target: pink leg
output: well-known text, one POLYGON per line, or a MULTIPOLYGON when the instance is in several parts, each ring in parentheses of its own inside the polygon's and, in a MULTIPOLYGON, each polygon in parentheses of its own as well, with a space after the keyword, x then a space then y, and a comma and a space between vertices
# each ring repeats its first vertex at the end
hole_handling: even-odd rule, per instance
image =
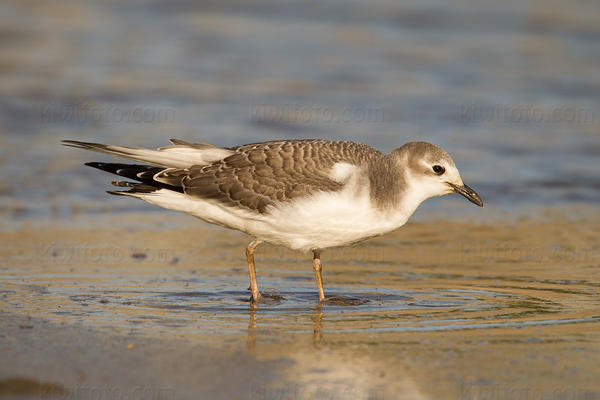
POLYGON ((320 252, 316 249, 313 253, 313 268, 315 276, 317 283, 319 295, 319 302, 323 302, 325 299, 323 287, 322 273, 321 275, 322 268, 320 260, 320 252))
POLYGON ((247 245, 246 250, 246 255, 248 264, 250 280, 250 289, 252 296, 252 301, 256 303, 260 300, 261 296, 259 291, 257 282, 256 277, 254 257, 254 253, 256 249, 262 242, 261 240, 255 239, 247 245))

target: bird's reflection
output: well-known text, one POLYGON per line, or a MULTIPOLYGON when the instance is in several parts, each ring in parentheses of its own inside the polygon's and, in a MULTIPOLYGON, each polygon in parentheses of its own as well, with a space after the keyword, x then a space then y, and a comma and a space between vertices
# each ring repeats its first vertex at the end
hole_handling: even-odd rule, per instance
POLYGON ((247 344, 246 346, 247 350, 252 352, 255 350, 256 338, 256 331, 255 333, 256 325, 256 316, 258 307, 254 304, 251 304, 249 310, 249 321, 247 339, 247 344))
POLYGON ((321 344, 322 336, 321 332, 323 313, 321 304, 319 304, 314 308, 313 319, 313 344, 315 348, 319 348, 321 344))
MULTIPOLYGON (((256 330, 257 316, 259 308, 256 304, 251 304, 249 310, 249 320, 246 346, 247 350, 253 352, 256 346, 256 330)), ((323 318, 322 305, 320 304, 313 309, 313 344, 315 348, 319 348, 322 340, 322 320, 323 318)))

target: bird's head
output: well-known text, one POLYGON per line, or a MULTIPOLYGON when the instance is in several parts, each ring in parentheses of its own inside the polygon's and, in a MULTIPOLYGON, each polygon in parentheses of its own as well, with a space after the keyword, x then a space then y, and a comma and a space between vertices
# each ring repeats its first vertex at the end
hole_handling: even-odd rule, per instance
POLYGON ((468 186, 463 183, 461 176, 451 157, 443 150, 437 146, 426 142, 410 142, 395 150, 392 153, 401 164, 406 174, 405 178, 412 188, 419 191, 423 195, 423 200, 431 197, 442 196, 447 194, 456 193, 460 194, 473 203, 481 207, 483 206, 483 202, 478 194, 468 186))

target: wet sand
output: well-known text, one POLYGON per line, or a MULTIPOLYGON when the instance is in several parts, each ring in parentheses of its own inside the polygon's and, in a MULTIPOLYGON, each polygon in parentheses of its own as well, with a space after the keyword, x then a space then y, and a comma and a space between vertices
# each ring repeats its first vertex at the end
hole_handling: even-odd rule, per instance
POLYGON ((486 223, 451 221, 413 222, 392 234, 323 254, 326 297, 338 298, 319 307, 309 256, 266 245, 257 254, 258 283, 265 292, 282 296, 279 302, 250 306, 243 249, 248 238, 242 234, 213 227, 173 213, 168 225, 162 213, 144 213, 116 217, 82 217, 54 228, 51 223, 25 224, 0 232, 1 256, 6 262, 0 272, 0 348, 10 362, 0 362, 0 394, 39 393, 84 398, 158 398, 195 398, 276 399, 416 399, 457 398, 600 399, 600 358, 599 271, 600 255, 597 245, 600 223, 596 217, 574 221, 554 212, 552 218, 486 223))

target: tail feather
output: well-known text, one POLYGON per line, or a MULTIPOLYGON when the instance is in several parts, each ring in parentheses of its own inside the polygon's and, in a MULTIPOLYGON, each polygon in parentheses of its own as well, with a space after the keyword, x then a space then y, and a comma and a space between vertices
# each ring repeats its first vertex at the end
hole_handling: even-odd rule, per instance
POLYGON ((131 159, 147 163, 152 165, 170 168, 187 168, 193 165, 207 165, 222 159, 234 153, 231 149, 220 148, 207 143, 189 143, 181 140, 171 139, 173 145, 159 148, 155 150, 126 146, 121 146, 107 145, 98 143, 69 140, 62 140, 63 145, 76 148, 84 149, 131 159))

